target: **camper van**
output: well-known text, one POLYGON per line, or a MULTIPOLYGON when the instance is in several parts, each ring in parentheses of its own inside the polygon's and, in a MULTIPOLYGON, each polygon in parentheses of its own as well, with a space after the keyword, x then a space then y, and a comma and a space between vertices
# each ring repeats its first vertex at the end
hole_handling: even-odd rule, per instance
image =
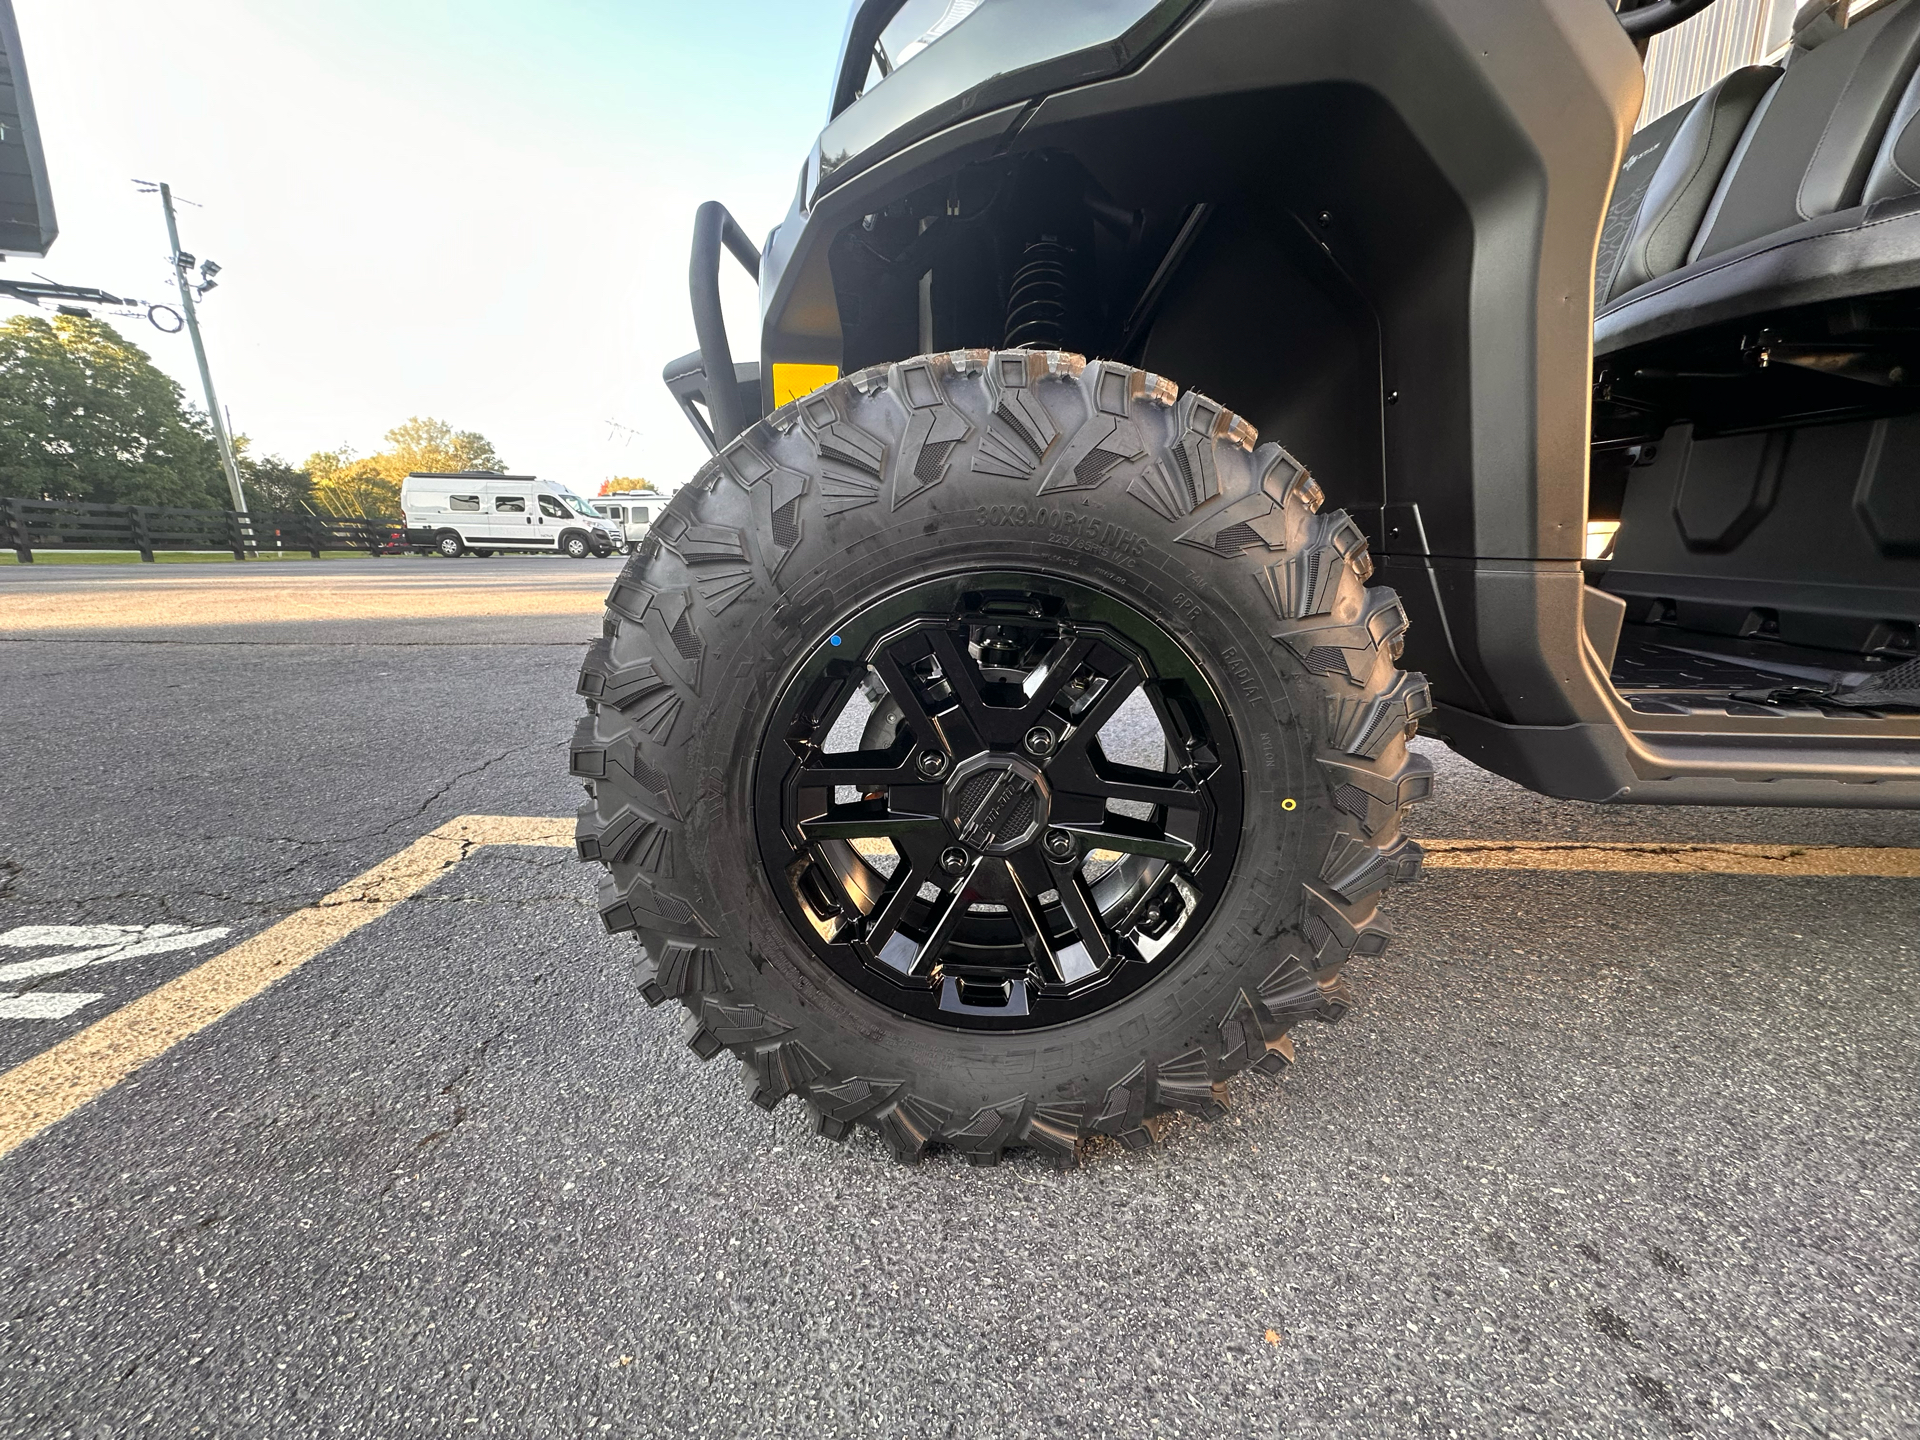
POLYGON ((589 503, 558 484, 533 477, 482 471, 447 473, 416 473, 406 476, 401 495, 407 542, 417 553, 457 558, 470 552, 484 559, 497 551, 561 553, 576 559, 610 555, 620 540, 614 529, 589 503))
POLYGON ((617 543, 628 553, 633 553, 644 538, 652 521, 664 507, 667 497, 655 491, 637 490, 606 493, 595 498, 592 503, 595 510, 609 521, 617 543))

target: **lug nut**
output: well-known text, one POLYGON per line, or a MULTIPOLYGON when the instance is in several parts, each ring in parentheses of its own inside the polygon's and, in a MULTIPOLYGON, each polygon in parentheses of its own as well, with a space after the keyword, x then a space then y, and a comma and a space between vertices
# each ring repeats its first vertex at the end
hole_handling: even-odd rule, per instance
POLYGON ((946 772, 948 762, 945 755, 939 752, 930 751, 921 753, 917 762, 917 768, 920 774, 930 779, 937 778, 946 772))
POLYGON ((967 869, 968 857, 964 850, 956 846, 945 849, 941 854, 940 863, 945 870, 956 875, 967 869))
POLYGON ((1058 860, 1068 860, 1074 856, 1076 847, 1075 840, 1071 833, 1063 829, 1054 828, 1047 831, 1042 842, 1045 852, 1052 858, 1058 860))
POLYGON ((1029 754, 1036 756, 1045 756, 1052 753, 1057 742, 1054 733, 1044 726, 1036 726, 1029 730, 1024 738, 1024 745, 1029 754))

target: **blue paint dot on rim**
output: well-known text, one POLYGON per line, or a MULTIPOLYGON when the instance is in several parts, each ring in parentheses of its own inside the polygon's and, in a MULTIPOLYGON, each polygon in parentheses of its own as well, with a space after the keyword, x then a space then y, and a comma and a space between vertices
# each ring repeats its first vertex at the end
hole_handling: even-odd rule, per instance
POLYGON ((829 643, 832 646, 837 647, 842 644, 842 637, 837 634, 830 636, 829 643))

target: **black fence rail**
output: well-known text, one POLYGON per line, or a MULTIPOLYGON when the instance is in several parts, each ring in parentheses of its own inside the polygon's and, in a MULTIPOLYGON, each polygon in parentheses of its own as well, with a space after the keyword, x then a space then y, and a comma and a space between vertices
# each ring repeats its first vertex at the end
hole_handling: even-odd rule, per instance
POLYGON ((32 563, 36 549, 136 550, 144 561, 154 561, 156 551, 228 550, 238 559, 257 553, 306 551, 318 559, 323 550, 363 550, 373 555, 404 546, 404 533, 398 521, 366 517, 272 511, 243 514, 229 510, 113 505, 36 499, 0 498, 0 549, 11 548, 21 563, 32 563))

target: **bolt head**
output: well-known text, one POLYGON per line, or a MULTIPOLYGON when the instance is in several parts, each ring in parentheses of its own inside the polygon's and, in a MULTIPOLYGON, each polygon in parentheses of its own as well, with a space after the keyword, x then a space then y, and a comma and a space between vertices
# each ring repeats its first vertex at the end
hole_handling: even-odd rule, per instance
POLYGON ((1074 837, 1064 829, 1055 828, 1048 830, 1043 839, 1043 848, 1050 857, 1059 860, 1065 860, 1073 857, 1076 847, 1074 837))
POLYGON ((945 848, 939 860, 943 868, 950 873, 959 874, 967 868, 968 860, 966 852, 958 846, 945 848))
POLYGON ((945 754, 929 751, 921 754, 916 763, 919 773, 928 778, 936 778, 945 773, 948 763, 945 754))
POLYGON ((1043 726, 1036 726, 1029 730, 1024 738, 1024 746, 1028 753, 1035 756, 1045 756, 1052 753, 1057 743, 1056 737, 1051 730, 1043 726))

